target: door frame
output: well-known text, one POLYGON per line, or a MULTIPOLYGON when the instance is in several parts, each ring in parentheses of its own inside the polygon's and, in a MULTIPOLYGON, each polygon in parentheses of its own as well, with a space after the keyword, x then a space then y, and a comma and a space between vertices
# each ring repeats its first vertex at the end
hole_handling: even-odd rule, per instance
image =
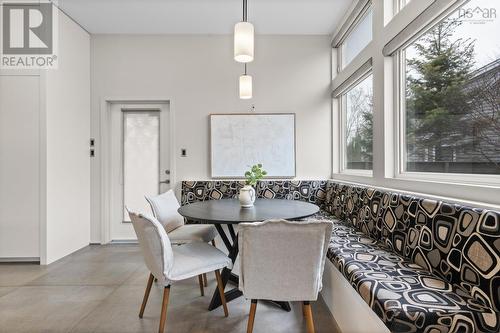
POLYGON ((100 195, 99 210, 101 238, 101 244, 108 244, 111 240, 111 175, 111 158, 110 154, 111 150, 111 114, 112 106, 116 104, 123 104, 127 105, 127 109, 131 109, 135 108, 143 110, 145 108, 154 109, 158 109, 162 112, 168 112, 170 169, 171 170, 170 179, 172 186, 175 186, 176 182, 175 143, 175 118, 170 98, 103 98, 101 102, 99 115, 100 125, 99 127, 101 144, 96 147, 100 147, 100 153, 96 154, 100 157, 99 169, 101 178, 99 191, 100 195))

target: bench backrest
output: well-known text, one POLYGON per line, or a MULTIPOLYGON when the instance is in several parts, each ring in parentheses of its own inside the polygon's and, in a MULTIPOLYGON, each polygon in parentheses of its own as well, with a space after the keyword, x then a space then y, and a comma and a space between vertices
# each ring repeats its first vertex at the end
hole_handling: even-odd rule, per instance
MULTIPOLYGON (((256 187, 256 198, 281 199, 298 200, 310 202, 322 206, 326 199, 326 188, 328 181, 324 180, 280 180, 276 181, 259 181, 256 187)), ((215 180, 213 181, 210 180, 206 181, 182 181, 181 205, 199 201, 225 199, 230 198, 237 198, 240 189, 245 185, 244 181, 228 180, 215 180)))
POLYGON ((416 263, 487 304, 500 312, 500 212, 461 205, 407 194, 368 187, 331 181, 327 186, 327 198, 324 208, 337 217, 355 226, 393 251, 416 263))

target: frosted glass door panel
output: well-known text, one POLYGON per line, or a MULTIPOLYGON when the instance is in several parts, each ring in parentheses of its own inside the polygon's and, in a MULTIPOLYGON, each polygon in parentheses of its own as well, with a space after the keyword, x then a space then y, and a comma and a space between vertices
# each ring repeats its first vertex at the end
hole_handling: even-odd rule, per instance
MULTIPOLYGON (((150 209, 144 197, 146 195, 157 195, 159 191, 160 138, 160 121, 159 112, 135 112, 125 111, 123 114, 123 199, 124 205, 134 212, 149 213, 150 209)), ((124 210, 123 220, 129 222, 130 220, 125 209, 124 210)))

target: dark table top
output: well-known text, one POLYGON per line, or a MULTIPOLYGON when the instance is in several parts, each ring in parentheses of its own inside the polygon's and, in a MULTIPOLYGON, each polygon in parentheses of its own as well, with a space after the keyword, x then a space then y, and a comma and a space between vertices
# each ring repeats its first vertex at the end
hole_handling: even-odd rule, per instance
POLYGON ((257 199, 253 208, 241 208, 238 199, 222 199, 220 200, 211 200, 189 204, 179 208, 178 211, 181 215, 191 220, 214 224, 236 224, 242 222, 254 222, 263 221, 269 219, 285 219, 292 220, 307 217, 315 214, 319 211, 319 207, 314 204, 306 202, 294 200, 270 199, 257 199))

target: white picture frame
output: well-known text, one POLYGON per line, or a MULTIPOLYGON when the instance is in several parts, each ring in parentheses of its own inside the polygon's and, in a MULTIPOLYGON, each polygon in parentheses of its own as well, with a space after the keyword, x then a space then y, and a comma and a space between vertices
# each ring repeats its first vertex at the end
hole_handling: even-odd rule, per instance
POLYGON ((233 113, 229 114, 210 114, 211 178, 228 178, 237 179, 244 178, 244 174, 252 165, 260 163, 268 173, 266 178, 292 178, 296 176, 296 122, 294 113, 233 113))

